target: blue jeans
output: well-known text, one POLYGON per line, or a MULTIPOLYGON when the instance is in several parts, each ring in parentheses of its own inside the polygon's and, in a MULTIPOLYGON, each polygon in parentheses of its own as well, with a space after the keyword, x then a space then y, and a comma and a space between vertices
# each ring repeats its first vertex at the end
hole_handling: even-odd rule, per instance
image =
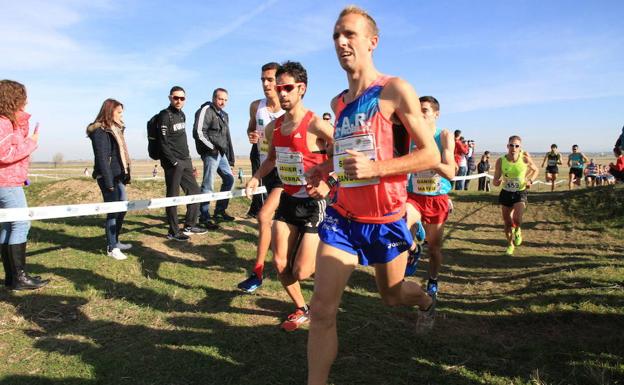
MULTIPOLYGON (((465 176, 467 173, 467 167, 465 166, 459 166, 458 172, 457 172, 456 176, 465 176)), ((460 181, 455 181, 455 190, 463 190, 464 188, 464 180, 458 180, 460 181)))
MULTIPOLYGON (((105 224, 105 231, 108 251, 109 251, 117 247, 119 234, 121 231, 126 212, 119 212, 115 213, 108 213, 105 224)), ((105 187, 103 178, 98 178, 97 181, 103 196, 104 202, 110 202, 123 201, 127 200, 127 197, 124 184, 120 181, 116 179, 114 181, 114 186, 113 191, 110 191, 105 187)))
MULTIPOLYGON (((206 154, 202 156, 203 166, 203 180, 201 186, 201 193, 210 193, 214 191, 213 187, 216 173, 222 178, 221 192, 227 191, 231 191, 235 179, 226 156, 222 154, 212 155, 206 154)), ((209 211, 210 202, 204 202, 200 204, 200 220, 205 221, 211 218, 209 211)), ((218 200, 215 206, 215 213, 223 213, 227 208, 229 203, 229 199, 218 200)))
MULTIPOLYGON (((19 244, 26 243, 31 221, 16 221, 14 222, 5 222, 0 224, 0 244, 16 245, 19 244)), ((0 187, 0 208, 23 208, 27 207, 27 203, 23 187, 0 187)))

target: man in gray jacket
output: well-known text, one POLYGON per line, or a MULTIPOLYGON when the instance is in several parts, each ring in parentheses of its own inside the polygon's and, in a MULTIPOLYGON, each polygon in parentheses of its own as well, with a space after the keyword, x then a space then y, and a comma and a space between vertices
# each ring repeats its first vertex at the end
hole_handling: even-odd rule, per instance
MULTIPOLYGON (((218 88, 213 91, 212 102, 203 103, 195 114, 195 120, 192 133, 196 143, 196 148, 203 161, 203 179, 201 187, 201 193, 214 192, 213 187, 216 173, 223 179, 220 191, 230 191, 234 183, 234 178, 231 167, 233 167, 235 158, 229 128, 229 119, 227 113, 223 110, 228 100, 228 91, 222 88, 218 88)), ((214 219, 230 221, 235 219, 226 213, 229 202, 227 198, 216 203, 214 213, 214 219)), ((200 204, 200 221, 209 229, 215 229, 219 227, 212 221, 209 209, 209 202, 200 204)))

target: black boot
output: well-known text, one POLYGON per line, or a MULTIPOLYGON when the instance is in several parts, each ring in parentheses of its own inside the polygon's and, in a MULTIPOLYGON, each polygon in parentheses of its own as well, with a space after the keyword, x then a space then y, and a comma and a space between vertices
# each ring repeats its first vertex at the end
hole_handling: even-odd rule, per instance
POLYGON ((13 278, 11 264, 9 260, 9 257, 8 244, 2 244, 1 247, 1 257, 4 268, 5 274, 5 278, 4 285, 7 287, 13 286, 12 285, 13 278))
POLYGON ((48 284, 50 280, 40 280, 30 276, 24 271, 25 265, 26 243, 14 245, 9 245, 9 259, 12 265, 13 283, 11 287, 14 290, 31 290, 40 288, 48 284))
MULTIPOLYGON (((20 257, 21 267, 22 265, 25 269, 26 263, 26 243, 25 243, 18 245, 18 246, 22 247, 23 251, 22 249, 18 254, 20 257)), ((41 276, 37 275, 38 276, 34 276, 26 275, 31 279, 32 279, 36 281, 42 281, 41 276)))

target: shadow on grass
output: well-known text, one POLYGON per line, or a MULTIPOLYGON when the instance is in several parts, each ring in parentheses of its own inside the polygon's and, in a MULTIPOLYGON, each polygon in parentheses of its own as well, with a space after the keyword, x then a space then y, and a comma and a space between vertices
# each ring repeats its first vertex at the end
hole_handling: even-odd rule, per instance
MULTIPOLYGON (((306 330, 289 333, 280 332, 276 324, 257 324, 239 316, 252 317, 275 316, 288 310, 289 304, 261 296, 255 301, 263 310, 250 310, 231 305, 239 293, 207 288, 204 300, 191 305, 131 284, 119 283, 80 269, 64 269, 56 272, 113 297, 157 310, 152 321, 136 325, 88 317, 83 312, 87 299, 72 296, 48 295, 43 292, 14 296, 3 292, 0 299, 14 306, 18 314, 38 327, 22 331, 32 338, 35 348, 48 354, 72 357, 90 367, 87 380, 70 371, 67 378, 53 380, 40 375, 4 375, 0 384, 202 384, 283 384, 304 383, 306 374, 306 330)), ((595 371, 588 357, 608 357, 615 366, 598 368, 601 374, 613 379, 624 374, 617 368, 623 361, 624 336, 618 332, 605 339, 605 331, 616 331, 624 320, 624 316, 617 314, 596 314, 580 311, 495 315, 496 311, 520 304, 512 301, 485 301, 467 305, 451 297, 442 297, 435 329, 426 336, 415 334, 416 311, 404 308, 386 309, 378 298, 358 294, 349 289, 344 295, 338 321, 340 352, 332 371, 332 380, 337 384, 392 384, 437 383, 467 385, 483 383, 483 378, 520 378, 527 383, 536 367, 544 378, 571 384, 586 384, 595 371), (384 370, 390 362, 393 370, 384 370)), ((525 289, 536 296, 523 300, 524 307, 547 304, 549 300, 580 303, 586 299, 570 296, 539 296, 545 286, 525 289)), ((622 306, 621 299, 613 306, 622 306)))

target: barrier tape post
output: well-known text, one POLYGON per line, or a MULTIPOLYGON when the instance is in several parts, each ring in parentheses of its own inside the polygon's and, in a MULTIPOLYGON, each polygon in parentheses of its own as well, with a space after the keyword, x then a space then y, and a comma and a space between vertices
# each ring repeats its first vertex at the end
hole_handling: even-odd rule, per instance
MULTIPOLYGON (((141 200, 98 203, 33 207, 0 209, 0 223, 6 222, 40 220, 45 219, 105 214, 117 212, 151 209, 205 202, 246 196, 244 188, 239 190, 223 192, 201 194, 163 198, 157 198, 141 200)), ((260 186, 254 191, 253 195, 257 194, 266 193, 266 187, 260 186)))

